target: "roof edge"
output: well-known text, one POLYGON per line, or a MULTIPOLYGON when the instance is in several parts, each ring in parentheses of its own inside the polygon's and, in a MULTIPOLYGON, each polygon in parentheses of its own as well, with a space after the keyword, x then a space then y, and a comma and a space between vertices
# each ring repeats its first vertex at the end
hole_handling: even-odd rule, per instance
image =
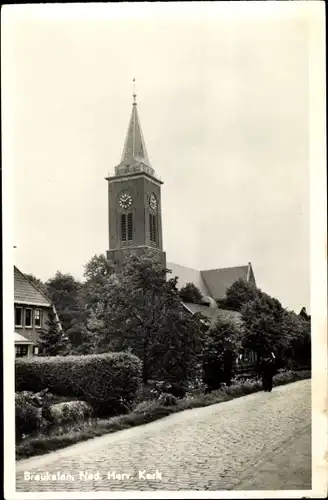
POLYGON ((50 306, 54 305, 53 304, 53 303, 38 287, 28 279, 24 273, 17 268, 18 267, 14 265, 14 268, 24 277, 26 281, 30 284, 48 301, 50 306))
POLYGON ((210 272, 220 270, 227 270, 239 268, 248 268, 249 264, 250 266, 251 264, 249 261, 247 264, 241 265, 230 266, 217 268, 207 269, 200 270, 200 273, 210 272))

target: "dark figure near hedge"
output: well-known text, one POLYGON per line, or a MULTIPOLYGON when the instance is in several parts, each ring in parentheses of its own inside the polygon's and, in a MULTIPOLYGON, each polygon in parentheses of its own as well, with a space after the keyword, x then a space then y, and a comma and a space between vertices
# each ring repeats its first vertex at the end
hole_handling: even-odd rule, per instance
POLYGON ((271 392, 273 387, 273 377, 275 373, 276 369, 275 368, 275 361, 273 357, 271 356, 267 356, 263 358, 262 357, 259 368, 263 386, 263 390, 266 392, 271 392))

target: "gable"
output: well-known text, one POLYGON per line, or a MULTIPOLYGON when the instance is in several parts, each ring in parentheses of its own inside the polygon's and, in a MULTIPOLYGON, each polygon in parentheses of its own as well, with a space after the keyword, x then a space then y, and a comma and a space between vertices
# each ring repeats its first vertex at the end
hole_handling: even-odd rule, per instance
POLYGON ((51 302, 27 279, 23 273, 21 273, 14 265, 14 302, 16 303, 34 305, 40 306, 51 307, 51 302))
POLYGON ((201 271, 201 275, 211 295, 215 300, 222 299, 225 297, 226 291, 233 283, 239 279, 248 280, 248 272, 249 266, 248 265, 244 266, 226 268, 201 271))

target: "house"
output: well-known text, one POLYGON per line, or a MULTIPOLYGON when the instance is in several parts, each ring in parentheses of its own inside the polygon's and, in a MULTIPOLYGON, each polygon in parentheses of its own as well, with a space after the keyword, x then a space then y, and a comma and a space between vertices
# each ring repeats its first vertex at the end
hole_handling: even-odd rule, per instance
POLYGON ((14 310, 15 332, 14 336, 15 350, 16 357, 29 356, 38 354, 37 341, 41 331, 46 329, 49 312, 53 310, 57 323, 59 329, 61 326, 55 308, 49 299, 31 282, 27 278, 15 265, 14 268, 14 310))

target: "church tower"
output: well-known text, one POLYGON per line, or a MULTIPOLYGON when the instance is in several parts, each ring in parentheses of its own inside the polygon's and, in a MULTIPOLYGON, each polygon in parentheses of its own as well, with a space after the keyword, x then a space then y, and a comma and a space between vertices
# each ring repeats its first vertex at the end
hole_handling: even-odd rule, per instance
POLYGON ((106 178, 108 182, 109 217, 109 251, 107 251, 107 259, 113 261, 116 266, 120 268, 126 256, 132 253, 138 253, 147 248, 154 248, 158 253, 158 257, 166 267, 166 255, 163 251, 161 205, 161 187, 163 183, 156 175, 149 161, 138 114, 136 96, 134 92, 132 111, 124 146, 121 161, 115 168, 115 174, 106 178))

